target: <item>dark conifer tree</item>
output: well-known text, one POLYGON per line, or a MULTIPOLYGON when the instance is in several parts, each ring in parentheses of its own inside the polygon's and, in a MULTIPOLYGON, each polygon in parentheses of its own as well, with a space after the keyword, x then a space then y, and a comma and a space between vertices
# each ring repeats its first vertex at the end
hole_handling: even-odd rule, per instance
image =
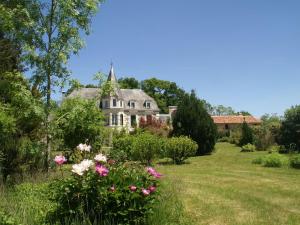
POLYGON ((251 143, 249 144, 253 144, 254 140, 253 132, 252 130, 246 122, 244 120, 242 127, 242 137, 241 137, 239 145, 241 146, 251 143))
POLYGON ((217 129, 211 117, 206 110, 204 105, 202 101, 196 97, 195 91, 192 91, 191 94, 185 94, 182 99, 174 116, 173 121, 173 136, 178 136, 183 135, 188 136, 197 142, 198 146, 197 155, 210 154, 214 148, 216 141, 217 133, 217 129))

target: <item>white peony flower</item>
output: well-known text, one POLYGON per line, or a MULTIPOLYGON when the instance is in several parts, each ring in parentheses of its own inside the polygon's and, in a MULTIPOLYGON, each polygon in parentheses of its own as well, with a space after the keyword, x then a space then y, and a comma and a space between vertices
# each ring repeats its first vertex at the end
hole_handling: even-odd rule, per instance
POLYGON ((77 147, 78 151, 79 149, 82 153, 83 151, 90 152, 91 148, 91 146, 90 145, 82 144, 82 143, 78 145, 77 147))
POLYGON ((94 165, 93 161, 92 160, 84 159, 80 164, 82 167, 84 171, 88 171, 90 167, 94 165))
POLYGON ((72 172, 77 174, 81 176, 82 176, 84 171, 82 166, 79 164, 74 164, 72 167, 72 172))
POLYGON ((107 157, 104 155, 100 153, 101 154, 97 154, 94 158, 95 161, 100 162, 107 162, 107 157))

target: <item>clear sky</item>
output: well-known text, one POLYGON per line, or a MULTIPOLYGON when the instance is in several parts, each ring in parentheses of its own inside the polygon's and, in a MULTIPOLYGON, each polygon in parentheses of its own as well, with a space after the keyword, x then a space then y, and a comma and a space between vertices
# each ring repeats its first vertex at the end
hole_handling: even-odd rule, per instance
POLYGON ((246 110, 257 116, 267 113, 274 113, 283 114, 284 110, 295 104, 300 104, 300 0, 294 0, 158 0, 154 1, 144 0, 106 0, 96 17, 93 19, 91 35, 85 38, 86 46, 78 55, 71 58, 69 66, 73 73, 73 78, 78 78, 83 84, 92 83, 92 76, 98 71, 108 73, 111 61, 113 61, 117 77, 132 76, 139 80, 154 77, 175 82, 187 91, 195 89, 199 97, 205 99, 213 105, 221 104, 232 107, 236 110, 246 110))

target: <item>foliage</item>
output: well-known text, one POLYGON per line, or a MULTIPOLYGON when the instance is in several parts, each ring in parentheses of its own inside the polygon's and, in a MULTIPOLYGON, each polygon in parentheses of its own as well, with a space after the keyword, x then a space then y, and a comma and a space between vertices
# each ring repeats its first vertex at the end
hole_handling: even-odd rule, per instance
POLYGON ((229 142, 229 143, 237 145, 239 145, 240 140, 242 136, 242 133, 241 128, 242 127, 238 126, 237 127, 230 131, 229 142))
POLYGON ((300 150, 300 105, 297 105, 292 107, 286 111, 284 117, 280 131, 280 144, 284 145, 287 149, 296 150, 300 150))
POLYGON ((266 155, 263 159, 263 166, 268 167, 282 167, 285 162, 285 156, 284 158, 281 154, 275 153, 270 154, 266 155))
POLYGON ((65 150, 73 151, 77 145, 81 142, 83 143, 87 141, 91 146, 92 144, 92 149, 97 150, 101 148, 103 140, 106 134, 105 135, 103 116, 94 100, 90 100, 78 98, 68 98, 63 101, 61 105, 56 111, 53 120, 53 128, 54 136, 58 138, 62 139, 62 145, 60 150, 64 150, 64 145, 67 149, 65 150))
POLYGON ((290 161, 290 166, 293 168, 300 169, 300 154, 296 154, 291 157, 289 163, 290 161))
POLYGON ((241 138, 239 142, 239 145, 242 146, 248 144, 248 143, 253 144, 254 139, 253 135, 253 131, 252 130, 246 122, 244 121, 242 125, 242 134, 241 138))
POLYGON ((191 92, 193 93, 184 95, 183 99, 179 105, 176 113, 173 119, 173 136, 182 136, 180 135, 188 136, 192 139, 197 142, 198 146, 197 155, 206 154, 211 153, 213 149, 216 142, 217 133, 217 129, 211 117, 207 112, 204 107, 203 103, 197 98, 194 91, 191 92))
POLYGON ((242 146, 242 148, 241 152, 254 152, 256 149, 255 145, 253 145, 249 143, 247 144, 242 146))
POLYGON ((190 138, 183 136, 179 136, 181 137, 174 137, 167 139, 166 138, 165 148, 166 154, 165 156, 172 159, 174 163, 178 164, 182 164, 184 161, 190 157, 195 156, 198 148, 197 143, 190 139, 190 138))
POLYGON ((109 156, 114 159, 118 161, 123 162, 128 160, 131 159, 132 145, 133 142, 135 137, 131 135, 127 135, 119 138, 114 138, 113 141, 113 147, 111 151, 110 152, 109 156))
POLYGON ((47 217, 49 222, 59 222, 60 224, 71 223, 75 221, 79 223, 102 224, 143 224, 146 218, 151 212, 156 199, 158 183, 156 178, 146 172, 145 168, 137 165, 129 164, 109 164, 101 161, 101 166, 98 162, 94 170, 93 165, 86 169, 84 173, 79 175, 74 173, 70 178, 59 180, 51 185, 52 194, 50 199, 58 205, 53 211, 49 212, 47 217), (106 168, 107 174, 102 173, 99 167, 106 168))
POLYGON ((136 135, 132 144, 132 158, 133 160, 137 160, 145 164, 150 165, 152 164, 153 159, 155 159, 158 155, 161 148, 161 144, 160 140, 157 136, 149 134, 150 133, 142 133, 138 135, 136 135))
POLYGON ((139 128, 142 129, 142 130, 150 133, 161 137, 168 137, 170 132, 170 127, 169 125, 154 117, 147 117, 147 119, 146 121, 144 117, 141 117, 139 123, 139 128))
POLYGON ((268 151, 268 153, 280 153, 281 146, 277 145, 273 145, 271 146, 267 149, 268 151))
POLYGON ((262 164, 263 162, 263 157, 260 156, 252 160, 252 163, 255 164, 262 164))
POLYGON ((118 79, 118 83, 120 87, 120 88, 125 89, 138 89, 140 88, 140 84, 138 80, 137 80, 133 77, 124 77, 126 78, 122 78, 118 79))
POLYGON ((156 101, 161 111, 161 113, 168 113, 168 106, 174 106, 178 105, 185 92, 180 88, 179 88, 175 82, 165 81, 166 80, 161 80, 154 78, 153 78, 142 81, 141 85, 143 90, 156 101))

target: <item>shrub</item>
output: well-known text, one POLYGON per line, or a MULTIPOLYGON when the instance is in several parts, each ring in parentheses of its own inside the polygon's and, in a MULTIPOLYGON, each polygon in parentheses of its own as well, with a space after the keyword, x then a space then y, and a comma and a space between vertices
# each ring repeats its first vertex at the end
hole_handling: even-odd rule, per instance
POLYGON ((272 153, 274 154, 270 154, 264 157, 263 161, 263 165, 266 167, 282 167, 284 163, 285 160, 282 155, 281 155, 277 153, 272 153))
POLYGON ((225 136, 220 138, 219 137, 218 142, 230 142, 230 137, 225 136))
POLYGON ((262 164, 263 162, 263 157, 259 156, 261 157, 258 157, 252 160, 252 163, 255 164, 262 164))
POLYGON ((300 169, 300 154, 297 154, 291 157, 289 162, 291 167, 293 168, 300 169))
POLYGON ((268 148, 268 153, 280 153, 281 146, 277 145, 273 145, 268 148))
POLYGON ((158 182, 157 178, 162 176, 152 168, 145 168, 135 164, 109 164, 105 162, 105 157, 101 156, 103 162, 96 162, 96 167, 91 160, 85 160, 78 164, 73 165, 73 175, 66 179, 58 180, 51 185, 52 194, 51 200, 57 204, 56 208, 48 213, 47 220, 52 223, 57 222, 64 224, 67 220, 71 225, 74 220, 79 224, 85 223, 90 224, 143 224, 146 218, 152 211, 153 206, 156 201, 158 182))
POLYGON ((17 223, 14 219, 7 215, 3 212, 0 211, 0 224, 3 225, 21 225, 17 223))
POLYGON ((242 133, 241 138, 239 142, 239 145, 241 146, 251 143, 249 144, 253 144, 254 139, 253 135, 253 131, 252 130, 246 122, 244 120, 242 127, 242 133))
POLYGON ((203 101, 199 100, 196 96, 195 92, 193 90, 190 95, 185 93, 179 105, 172 122, 173 128, 172 136, 177 136, 182 136, 180 135, 188 136, 192 139, 198 143, 197 155, 209 154, 213 151, 217 138, 217 128, 213 121, 211 117, 206 110, 203 101))
POLYGON ((167 140, 165 148, 167 157, 172 159, 174 163, 179 164, 183 163, 186 159, 192 156, 195 156, 198 147, 196 142, 195 142, 189 138, 184 136, 180 136, 182 137, 174 137, 167 140))
POLYGON ((161 145, 160 138, 154 135, 152 135, 148 133, 143 133, 138 135, 133 139, 132 148, 132 152, 131 152, 133 160, 137 160, 145 164, 150 165, 151 165, 152 161, 155 157, 159 155, 159 151, 162 146, 161 145))
POLYGON ((256 148, 254 145, 250 144, 247 144, 243 146, 242 147, 241 153, 242 152, 253 152, 257 149, 256 148))
POLYGON ((131 157, 132 148, 132 144, 135 136, 127 135, 119 138, 114 138, 113 141, 113 147, 110 152, 109 154, 111 158, 113 158, 118 161, 123 162, 130 159, 131 157))

